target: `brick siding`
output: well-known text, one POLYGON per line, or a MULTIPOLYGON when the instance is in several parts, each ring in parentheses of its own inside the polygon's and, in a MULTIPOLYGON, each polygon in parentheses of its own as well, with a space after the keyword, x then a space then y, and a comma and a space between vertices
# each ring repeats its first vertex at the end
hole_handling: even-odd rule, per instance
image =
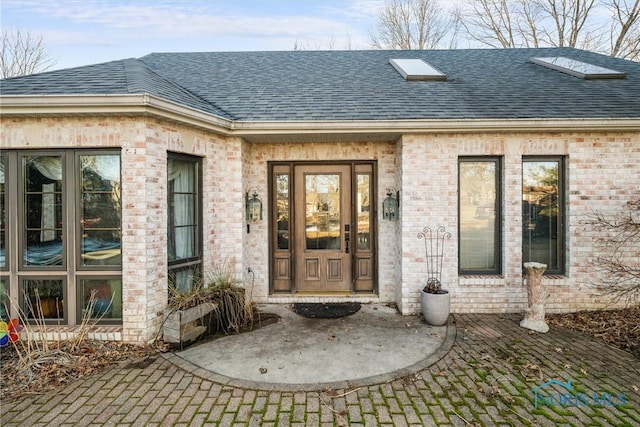
POLYGON ((252 297, 258 303, 322 300, 316 297, 269 296, 267 161, 335 160, 377 160, 377 204, 384 199, 386 186, 400 189, 401 205, 400 222, 389 222, 378 218, 378 296, 353 298, 360 301, 395 302, 404 315, 419 312, 419 295, 425 279, 424 245, 416 235, 425 226, 445 226, 453 234, 445 249, 443 281, 452 294, 452 312, 521 312, 526 306, 526 291, 522 275, 522 157, 537 155, 566 155, 567 225, 566 276, 544 279, 549 293, 548 309, 552 311, 569 311, 610 307, 607 300, 589 285, 596 280, 590 261, 596 254, 593 231, 582 222, 593 210, 615 213, 640 192, 640 134, 636 132, 443 134, 409 134, 392 143, 379 142, 251 144, 239 138, 222 136, 198 129, 153 119, 92 117, 86 118, 3 118, 1 138, 3 149, 58 148, 122 148, 123 256, 123 322, 121 336, 123 341, 142 342, 154 339, 161 322, 160 312, 165 306, 167 297, 166 186, 166 160, 168 151, 195 155, 203 157, 203 239, 205 271, 225 262, 234 262, 237 273, 250 288, 252 297), (503 274, 499 276, 458 276, 457 248, 458 240, 458 156, 502 156, 502 246, 503 274), (264 220, 251 225, 251 233, 246 232, 244 213, 245 190, 256 187, 264 206, 264 220), (246 271, 250 267, 255 274, 255 281, 246 271))

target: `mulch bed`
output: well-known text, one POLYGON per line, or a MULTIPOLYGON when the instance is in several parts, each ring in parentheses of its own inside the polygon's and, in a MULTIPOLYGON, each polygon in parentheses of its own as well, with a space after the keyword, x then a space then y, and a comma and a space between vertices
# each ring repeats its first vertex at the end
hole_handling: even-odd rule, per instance
POLYGON ((546 319, 549 324, 558 327, 562 327, 578 331, 590 336, 599 338, 611 345, 633 354, 636 358, 640 359, 640 305, 620 310, 602 311, 587 311, 565 314, 556 314, 548 315, 546 319))
POLYGON ((32 349, 19 355, 16 347, 23 349, 22 343, 18 342, 0 349, 0 393, 3 401, 13 401, 22 399, 31 395, 38 395, 55 389, 79 378, 86 377, 104 370, 108 367, 119 362, 128 361, 135 363, 141 363, 145 360, 157 356, 157 351, 154 346, 125 344, 118 342, 87 340, 80 345, 73 349, 70 341, 48 343, 48 351, 40 351, 32 349), (21 363, 21 358, 27 363, 21 363))

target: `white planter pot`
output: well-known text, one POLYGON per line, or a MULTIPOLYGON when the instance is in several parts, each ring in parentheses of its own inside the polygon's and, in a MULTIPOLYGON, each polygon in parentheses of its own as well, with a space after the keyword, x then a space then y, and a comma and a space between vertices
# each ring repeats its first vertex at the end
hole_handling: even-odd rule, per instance
POLYGON ((442 293, 437 294, 429 293, 422 291, 421 298, 421 302, 422 312, 426 322, 431 325, 436 326, 441 326, 446 324, 450 313, 450 296, 449 292, 445 290, 441 290, 442 293))

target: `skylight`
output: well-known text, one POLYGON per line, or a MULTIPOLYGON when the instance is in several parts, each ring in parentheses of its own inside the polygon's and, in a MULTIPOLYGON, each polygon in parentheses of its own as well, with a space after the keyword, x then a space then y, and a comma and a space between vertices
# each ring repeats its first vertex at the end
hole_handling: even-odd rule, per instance
POLYGON ((529 62, 547 67, 554 70, 562 72, 585 79, 624 79, 627 74, 598 66, 564 57, 531 57, 529 62))
POLYGON ((434 67, 420 59, 390 59, 390 64, 407 80, 416 80, 431 81, 429 80, 441 81, 446 80, 446 75, 438 70, 434 67))

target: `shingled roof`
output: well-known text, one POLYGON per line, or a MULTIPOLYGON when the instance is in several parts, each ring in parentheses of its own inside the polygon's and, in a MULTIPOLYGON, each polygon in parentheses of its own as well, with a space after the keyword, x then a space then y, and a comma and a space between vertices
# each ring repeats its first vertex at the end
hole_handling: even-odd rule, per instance
POLYGON ((541 49, 402 51, 369 50, 365 51, 298 51, 179 53, 154 53, 138 59, 129 59, 2 80, 0 86, 1 95, 63 95, 148 94, 228 120, 243 122, 404 120, 411 119, 523 119, 640 118, 640 64, 571 48, 541 49), (626 78, 613 80, 586 80, 529 62, 530 57, 561 56, 626 73, 626 78), (447 75, 447 81, 406 81, 388 61, 400 58, 423 59, 447 75))

